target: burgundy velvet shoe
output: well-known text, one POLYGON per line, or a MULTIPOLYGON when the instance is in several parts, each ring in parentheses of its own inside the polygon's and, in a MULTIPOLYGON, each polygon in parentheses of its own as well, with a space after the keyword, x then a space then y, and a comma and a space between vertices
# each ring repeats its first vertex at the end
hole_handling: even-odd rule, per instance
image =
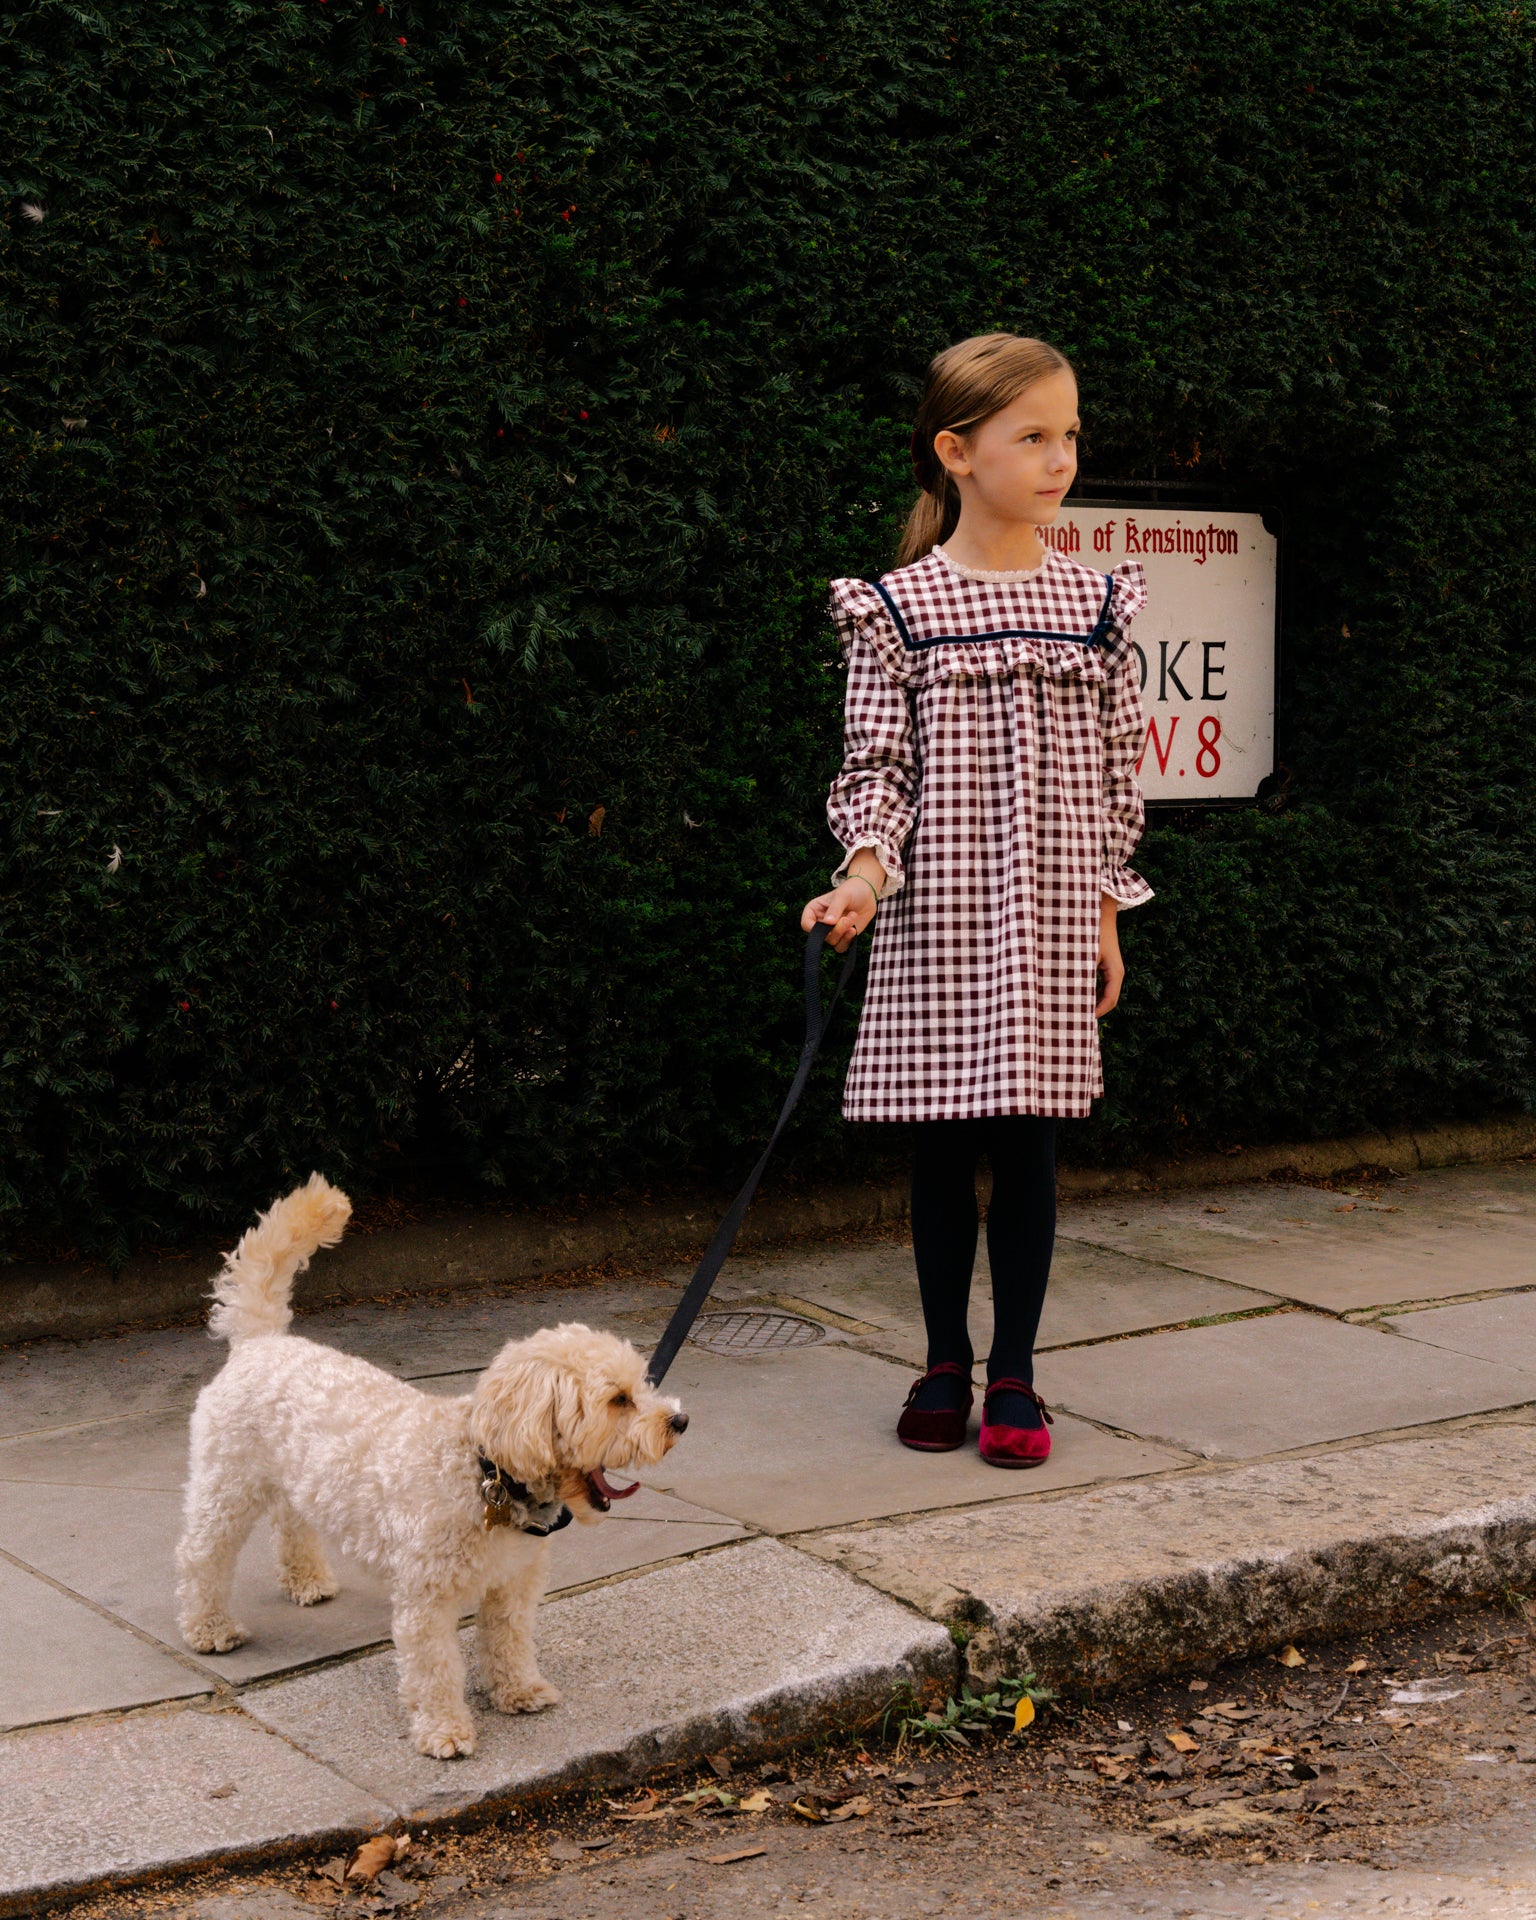
POLYGON ((957 1363, 940 1363, 915 1381, 909 1393, 897 1427, 898 1438, 909 1448, 925 1451, 952 1451, 963 1445, 973 1401, 969 1372, 957 1363), (964 1406, 959 1408, 919 1410, 911 1404, 926 1382, 939 1376, 955 1376, 965 1383, 964 1406))
POLYGON ((1005 1378, 990 1383, 984 1396, 980 1442, 981 1457, 989 1464, 1006 1468, 1020 1468, 1041 1464, 1050 1456, 1051 1440, 1046 1428, 1030 1429, 988 1424, 987 1406, 993 1395, 1003 1389, 1026 1396, 1037 1406, 1047 1426, 1054 1422, 1044 1402, 1031 1386, 1017 1379, 1005 1378))

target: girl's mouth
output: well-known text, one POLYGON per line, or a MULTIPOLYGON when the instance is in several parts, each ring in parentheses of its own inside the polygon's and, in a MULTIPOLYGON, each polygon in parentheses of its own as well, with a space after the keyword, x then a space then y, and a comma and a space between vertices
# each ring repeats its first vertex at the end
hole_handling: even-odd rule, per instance
POLYGON ((606 1479, 600 1467, 584 1476, 589 1500, 594 1509, 600 1512, 609 1511, 612 1501, 626 1499, 639 1491, 641 1482, 637 1481, 625 1488, 616 1489, 606 1479))

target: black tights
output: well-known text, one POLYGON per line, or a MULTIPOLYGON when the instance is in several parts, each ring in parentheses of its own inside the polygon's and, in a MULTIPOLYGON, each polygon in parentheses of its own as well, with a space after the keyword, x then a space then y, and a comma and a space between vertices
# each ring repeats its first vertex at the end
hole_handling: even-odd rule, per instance
POLYGON ((987 1240, 993 1287, 994 1331, 987 1367, 988 1381, 1009 1377, 1033 1384, 1033 1349, 1048 1282, 1055 1230, 1055 1119, 1050 1117, 1010 1115, 973 1119, 929 1121, 916 1124, 911 1189, 911 1225, 928 1345, 927 1366, 953 1362, 969 1370, 974 1359, 966 1321, 978 1231, 975 1174, 983 1152, 992 1168, 993 1188, 987 1218, 987 1240))

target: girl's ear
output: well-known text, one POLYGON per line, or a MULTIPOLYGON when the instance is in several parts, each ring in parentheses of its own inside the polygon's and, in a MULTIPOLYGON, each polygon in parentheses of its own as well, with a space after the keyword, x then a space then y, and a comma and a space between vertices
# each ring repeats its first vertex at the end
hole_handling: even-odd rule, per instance
POLYGON ((971 469, 971 460, 968 446, 964 439, 952 430, 945 428, 935 435, 933 443, 934 452, 940 463, 951 476, 968 475, 971 469))

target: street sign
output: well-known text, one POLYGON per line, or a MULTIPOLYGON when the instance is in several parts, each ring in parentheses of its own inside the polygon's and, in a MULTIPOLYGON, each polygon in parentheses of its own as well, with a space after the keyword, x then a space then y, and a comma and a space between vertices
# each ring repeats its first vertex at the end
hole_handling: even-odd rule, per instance
POLYGON ((1149 600, 1131 630, 1148 724, 1137 774, 1148 804, 1194 804, 1250 798, 1274 767, 1278 542, 1259 513, 1121 502, 1068 503, 1054 526, 1040 529, 1048 544, 1104 572, 1125 559, 1139 560, 1146 570, 1149 600))

